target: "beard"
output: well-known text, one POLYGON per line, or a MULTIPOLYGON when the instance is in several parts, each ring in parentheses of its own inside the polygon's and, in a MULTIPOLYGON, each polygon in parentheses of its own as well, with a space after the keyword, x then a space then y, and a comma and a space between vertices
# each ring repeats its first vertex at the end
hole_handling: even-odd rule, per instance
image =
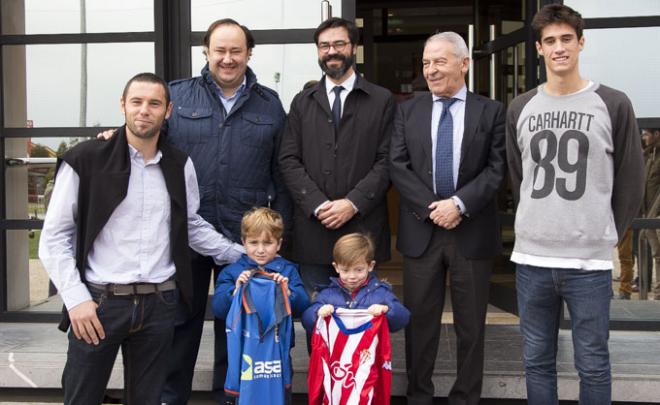
POLYGON ((155 125, 151 127, 144 130, 140 130, 133 122, 125 122, 128 128, 135 137, 142 139, 150 139, 157 135, 160 130, 162 125, 155 125))
POLYGON ((337 80, 344 76, 347 72, 354 64, 354 57, 352 54, 348 56, 338 53, 333 55, 328 55, 319 59, 318 62, 320 67, 325 74, 331 78, 337 80), (327 62, 334 59, 343 62, 337 67, 328 67, 327 62))

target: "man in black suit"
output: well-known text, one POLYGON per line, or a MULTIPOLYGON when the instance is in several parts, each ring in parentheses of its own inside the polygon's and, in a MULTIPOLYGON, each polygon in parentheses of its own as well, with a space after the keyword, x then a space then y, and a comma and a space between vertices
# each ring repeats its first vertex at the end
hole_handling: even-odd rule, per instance
POLYGON ((280 171, 294 201, 293 251, 292 258, 300 264, 301 276, 309 293, 318 285, 328 285, 330 276, 337 275, 332 265, 332 250, 336 241, 345 234, 356 232, 369 233, 376 246, 375 261, 382 262, 390 259, 390 238, 386 194, 389 187, 388 158, 395 104, 391 92, 365 80, 354 69, 354 59, 357 51, 358 29, 353 22, 338 18, 330 18, 319 25, 314 34, 319 64, 325 74, 318 83, 302 91, 293 99, 286 122, 279 154, 280 171))
POLYGON ((426 42, 423 54, 423 73, 432 94, 417 97, 402 104, 398 109, 390 152, 391 162, 391 179, 401 194, 397 247, 404 256, 404 302, 411 312, 411 321, 406 330, 406 359, 408 379, 408 404, 431 404, 434 391, 432 375, 439 342, 446 281, 449 276, 457 344, 457 378, 449 394, 449 404, 478 404, 481 392, 483 368, 484 335, 490 276, 494 257, 501 252, 501 240, 495 199, 506 169, 504 135, 505 110, 503 104, 466 91, 465 78, 469 65, 469 54, 464 40, 457 33, 446 32, 432 35, 426 42))

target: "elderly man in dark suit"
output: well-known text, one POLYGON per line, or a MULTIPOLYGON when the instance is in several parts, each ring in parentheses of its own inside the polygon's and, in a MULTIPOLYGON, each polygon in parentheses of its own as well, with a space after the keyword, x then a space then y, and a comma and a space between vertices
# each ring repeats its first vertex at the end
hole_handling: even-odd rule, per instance
POLYGON ((280 152, 280 171, 294 201, 293 259, 300 263, 301 276, 308 291, 312 291, 316 285, 328 285, 330 276, 335 274, 332 264, 332 251, 335 241, 344 234, 355 232, 369 233, 376 245, 376 262, 388 260, 390 256, 390 239, 387 210, 386 193, 389 186, 388 158, 395 104, 390 92, 365 80, 354 70, 354 58, 357 50, 358 30, 352 22, 338 18, 331 18, 320 24, 314 35, 318 50, 319 64, 325 74, 319 83, 299 93, 292 102, 285 126, 280 152))
POLYGON ((391 178, 401 195, 400 213, 397 246, 404 256, 404 302, 411 312, 411 321, 406 330, 406 359, 408 378, 408 404, 430 404, 435 390, 431 380, 439 342, 446 281, 449 276, 457 344, 457 378, 449 394, 449 404, 478 404, 481 392, 483 367, 484 335, 490 276, 494 258, 502 250, 495 197, 505 174, 504 109, 502 104, 467 91, 464 78, 469 66, 468 50, 464 40, 456 33, 445 32, 430 36, 425 45, 423 55, 423 73, 432 94, 417 97, 402 104, 397 111, 391 147, 391 178))

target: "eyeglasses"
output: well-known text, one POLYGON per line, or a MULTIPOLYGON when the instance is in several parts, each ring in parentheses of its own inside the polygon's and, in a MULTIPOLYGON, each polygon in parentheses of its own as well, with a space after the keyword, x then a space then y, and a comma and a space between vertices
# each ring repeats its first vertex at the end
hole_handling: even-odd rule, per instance
POLYGON ((338 53, 344 50, 345 48, 350 42, 342 41, 336 41, 331 43, 325 42, 319 43, 317 46, 319 50, 323 52, 328 52, 332 46, 338 53))

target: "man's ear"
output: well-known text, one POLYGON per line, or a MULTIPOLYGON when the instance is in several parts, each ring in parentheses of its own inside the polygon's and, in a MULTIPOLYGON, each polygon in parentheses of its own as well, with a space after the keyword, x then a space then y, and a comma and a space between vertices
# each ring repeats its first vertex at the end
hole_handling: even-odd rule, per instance
POLYGON ((170 116, 172 112, 173 108, 173 103, 171 102, 170 101, 167 107, 166 116, 165 114, 165 119, 168 119, 170 116))
POLYGON ((125 101, 122 96, 120 99, 120 110, 125 116, 125 101))
POLYGON ((465 57, 461 62, 461 71, 463 75, 467 74, 470 64, 470 57, 465 57))

